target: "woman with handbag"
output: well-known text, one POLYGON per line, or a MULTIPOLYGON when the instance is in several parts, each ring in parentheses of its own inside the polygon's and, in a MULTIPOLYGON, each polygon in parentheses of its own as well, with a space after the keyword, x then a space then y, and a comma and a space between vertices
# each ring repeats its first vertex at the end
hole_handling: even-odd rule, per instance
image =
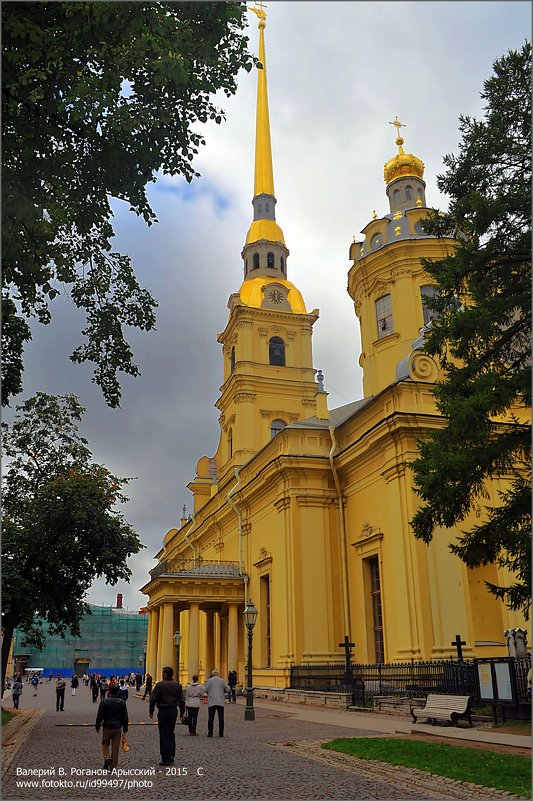
POLYGON ((203 696, 203 685, 198 684, 199 675, 193 675, 192 679, 192 683, 188 686, 185 700, 186 706, 186 713, 189 731, 189 735, 193 736, 197 736, 197 722, 201 700, 203 696))

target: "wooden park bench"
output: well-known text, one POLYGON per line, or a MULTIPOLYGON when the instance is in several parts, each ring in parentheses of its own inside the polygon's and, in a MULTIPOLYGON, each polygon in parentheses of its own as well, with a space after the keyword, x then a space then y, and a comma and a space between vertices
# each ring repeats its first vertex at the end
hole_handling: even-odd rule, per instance
POLYGON ((424 708, 411 708, 411 714, 413 719, 416 724, 418 717, 432 720, 432 725, 436 725, 437 719, 450 719, 455 726, 460 718, 467 719, 471 727, 473 726, 471 715, 471 708, 472 696, 458 696, 448 695, 428 694, 424 708))

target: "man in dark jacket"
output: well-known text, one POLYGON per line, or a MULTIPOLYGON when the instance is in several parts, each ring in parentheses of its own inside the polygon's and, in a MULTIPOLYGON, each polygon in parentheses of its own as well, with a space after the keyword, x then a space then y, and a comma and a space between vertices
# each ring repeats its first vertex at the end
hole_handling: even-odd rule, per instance
POLYGON ((156 706, 158 707, 158 724, 160 740, 161 765, 170 765, 174 763, 175 753, 175 728, 179 706, 180 715, 184 715, 185 703, 181 684, 173 679, 173 667, 163 667, 162 672, 162 680, 156 684, 150 696, 149 711, 150 718, 153 718, 153 713, 156 706))
POLYGON ((118 697, 119 687, 115 684, 111 686, 111 694, 109 698, 104 698, 100 703, 97 715, 95 727, 97 734, 103 725, 102 747, 104 762, 104 770, 112 769, 117 767, 119 749, 121 741, 121 736, 122 732, 126 733, 128 729, 128 717, 127 708, 125 702, 118 697), (111 744, 111 758, 108 752, 111 744))

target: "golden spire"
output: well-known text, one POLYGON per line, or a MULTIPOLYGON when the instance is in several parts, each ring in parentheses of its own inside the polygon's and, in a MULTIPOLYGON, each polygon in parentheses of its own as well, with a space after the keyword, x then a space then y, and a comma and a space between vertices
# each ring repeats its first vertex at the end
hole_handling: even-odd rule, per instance
POLYGON ((274 196, 274 185, 268 102, 264 32, 266 25, 266 14, 262 0, 259 1, 259 8, 252 7, 250 8, 259 18, 258 26, 259 30, 259 60, 263 68, 258 70, 257 103, 256 130, 255 171, 254 196, 265 193, 274 196))

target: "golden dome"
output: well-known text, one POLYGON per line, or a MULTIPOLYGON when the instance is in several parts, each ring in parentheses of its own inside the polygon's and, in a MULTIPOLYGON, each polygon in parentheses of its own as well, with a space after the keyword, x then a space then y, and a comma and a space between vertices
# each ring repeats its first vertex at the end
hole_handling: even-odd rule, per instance
POLYGON ((395 142, 398 147, 398 153, 385 164, 384 169, 384 179, 386 184, 390 184, 393 180, 403 177, 415 177, 423 179, 425 165, 419 158, 412 154, 405 154, 402 146, 404 142, 403 138, 399 136, 395 142))
POLYGON ((264 298, 263 288, 270 284, 279 284, 288 289, 287 300, 291 308, 291 311, 297 314, 307 314, 306 307, 302 296, 299 290, 290 282, 285 279, 259 276, 252 279, 245 279, 239 290, 239 295, 241 300, 245 305, 256 308, 261 308, 264 298))
POLYGON ((249 229, 246 237, 245 244, 250 244, 263 239, 272 242, 280 242, 285 245, 285 243, 283 232, 279 225, 274 220, 266 219, 259 219, 252 222, 249 229))

